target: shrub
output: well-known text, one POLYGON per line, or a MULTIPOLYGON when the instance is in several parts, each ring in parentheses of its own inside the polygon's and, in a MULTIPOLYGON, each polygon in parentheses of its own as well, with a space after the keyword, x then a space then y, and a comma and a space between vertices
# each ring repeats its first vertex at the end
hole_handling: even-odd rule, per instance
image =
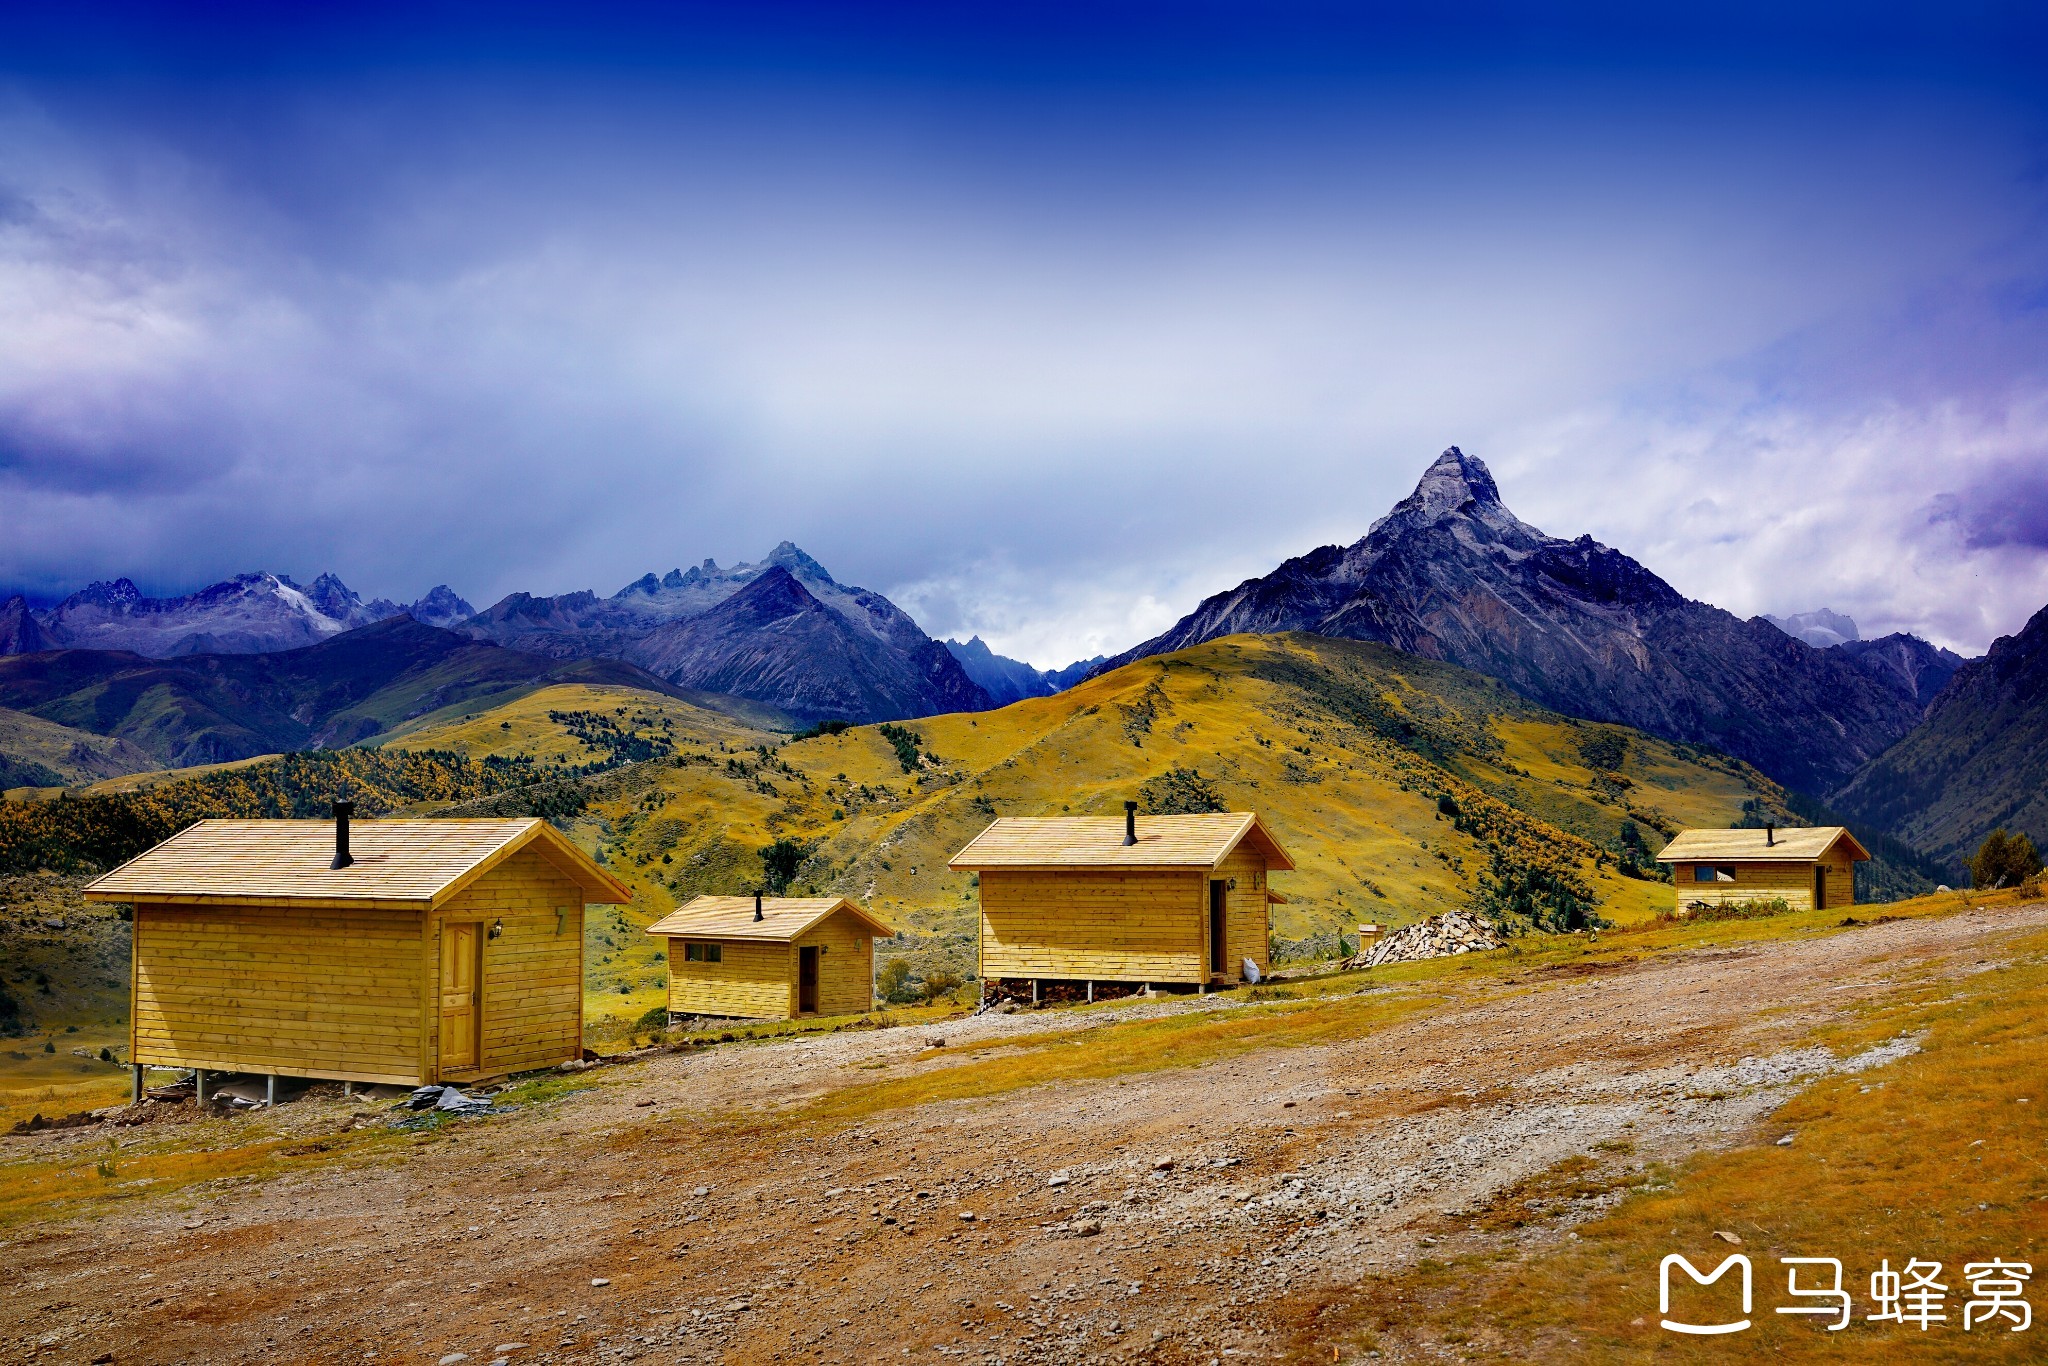
POLYGON ((1628 741, 1625 735, 1613 731, 1598 730, 1579 735, 1578 746, 1581 757, 1589 768, 1607 771, 1618 771, 1625 763, 1628 751, 1628 741))
POLYGON ((915 999, 916 994, 908 985, 911 974, 909 962, 902 958, 895 958, 886 962, 879 971, 876 980, 876 993, 880 999, 893 1003, 906 1003, 915 999))
POLYGON ((2024 833, 2010 834, 2002 827, 1995 830, 1983 841, 1972 860, 1970 867, 1973 887, 1981 889, 2017 886, 2043 871, 2043 864, 2030 838, 2024 833))
POLYGON ((1228 809, 1218 788, 1197 769, 1176 767, 1143 783, 1139 792, 1147 814, 1196 814, 1222 812, 1228 809))

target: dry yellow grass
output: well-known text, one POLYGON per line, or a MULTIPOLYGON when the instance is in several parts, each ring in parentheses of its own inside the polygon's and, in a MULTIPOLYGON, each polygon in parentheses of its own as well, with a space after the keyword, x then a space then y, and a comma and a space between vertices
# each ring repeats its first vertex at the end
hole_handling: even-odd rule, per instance
MULTIPOLYGON (((1965 1265, 2000 1258, 2032 1263, 2037 1279, 2027 1297, 2041 1308, 2040 1274, 2048 1237, 2048 1053, 2039 1026, 2048 1009, 2048 935, 2021 942, 2014 965, 1956 980, 1931 976, 1909 984, 1822 1039, 1843 1054, 1907 1034, 1922 1036, 1921 1051, 1875 1071, 1818 1081, 1781 1108, 1746 1147, 1700 1159, 1631 1196, 1612 1213, 1579 1228, 1577 1238, 1535 1253, 1427 1264, 1408 1276, 1365 1281, 1355 1303, 1381 1306, 1352 1340, 1358 1348, 1390 1337, 1479 1360, 1615 1362, 1645 1360, 2016 1361, 2042 1360, 2041 1325, 2014 1333, 2010 1321, 1964 1331, 1965 1265), (1658 1267, 1665 1254, 1685 1255, 1706 1272, 1735 1250, 1715 1230, 1735 1231, 1755 1268, 1753 1328, 1725 1339, 1688 1340, 1659 1327, 1658 1267), (1928 1328, 1871 1321, 1870 1274, 1887 1260, 1895 1271, 1915 1257, 1943 1263, 1948 1321, 1928 1328), (1814 1320, 1775 1313, 1788 1299, 1780 1257, 1838 1257, 1856 1307, 1850 1328, 1829 1333, 1814 1320)), ((1931 897, 1902 905, 1911 914, 1944 914, 1959 908, 1959 897, 1931 897)), ((1732 928, 1738 938, 1785 927, 1749 921, 1732 928)))
MULTIPOLYGON (((1369 922, 1396 926, 1467 903, 1488 860, 1484 846, 1440 815, 1436 795, 1451 788, 1504 799, 1560 844, 1578 836, 1609 847, 1631 809, 1699 823, 1731 824, 1747 799, 1780 807, 1784 794, 1745 766, 1631 734, 1619 782, 1587 766, 1579 746, 1596 728, 1542 711, 1480 676, 1371 645, 1309 636, 1235 637, 1129 666, 1052 698, 1026 700, 995 712, 909 721, 926 759, 906 773, 892 744, 870 725, 798 742, 671 699, 606 689, 553 688, 458 723, 426 728, 394 743, 482 754, 521 751, 571 764, 594 756, 546 714, 551 710, 617 710, 648 733, 666 721, 679 758, 653 761, 608 776, 575 833, 636 889, 635 905, 591 945, 590 1015, 598 1035, 623 1038, 660 1002, 658 946, 633 932, 699 892, 744 892, 760 879, 759 847, 784 837, 816 846, 798 886, 852 896, 971 973, 975 903, 970 876, 949 871, 945 861, 995 814, 1114 814, 1147 783, 1176 770, 1197 771, 1228 807, 1259 809, 1302 865, 1283 882, 1292 904, 1276 909, 1276 933, 1294 939, 1369 922)), ((1640 923, 1674 903, 1671 886, 1585 865, 1583 871, 1610 920, 1640 923)))

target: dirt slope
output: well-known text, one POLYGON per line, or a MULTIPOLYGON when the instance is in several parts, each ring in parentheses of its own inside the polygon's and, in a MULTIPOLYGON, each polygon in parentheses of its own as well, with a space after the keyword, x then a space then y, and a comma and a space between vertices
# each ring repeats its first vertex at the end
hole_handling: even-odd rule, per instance
MULTIPOLYGON (((439 1361, 450 1352, 527 1362, 929 1360, 1213 1362, 1238 1354, 1330 1359, 1315 1316, 1370 1271, 1492 1238, 1557 1238, 1641 1165, 1744 1139, 1801 1077, 1844 1065, 1801 1041, 1907 974, 1969 971, 1996 960, 2009 933, 2048 924, 2040 904, 1664 954, 1444 975, 1406 988, 1346 978, 1343 997, 1299 1006, 1251 1004, 1238 997, 976 1019, 666 1056, 580 1075, 581 1092, 439 1135, 364 1164, 138 1197, 89 1220, 18 1224, 6 1232, 0 1357, 57 1362, 439 1361), (1202 1065, 1116 1073, 959 1099, 896 1104, 922 1094, 972 1093, 1015 1057, 1049 1076, 1098 1045, 1137 1056, 1159 1030, 1210 1040, 1202 1065), (1535 1198, 1544 1172, 1589 1156, 1618 1175, 1535 1198), (1517 1219, 1493 1218, 1511 1187, 1517 1219)), ((337 1099, 290 1105, 268 1121, 310 1138, 367 1111, 337 1099)), ((96 1132, 13 1140, 48 1161, 92 1162, 107 1142, 96 1132)))

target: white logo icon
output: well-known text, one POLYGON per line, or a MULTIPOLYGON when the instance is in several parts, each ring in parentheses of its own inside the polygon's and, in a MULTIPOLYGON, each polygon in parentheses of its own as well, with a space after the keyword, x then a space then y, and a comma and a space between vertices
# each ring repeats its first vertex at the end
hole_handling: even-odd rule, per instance
POLYGON ((1717 1335, 1743 1331, 1751 1326, 1749 1317, 1752 1307, 1752 1267, 1747 1255, 1732 1254, 1709 1274, 1703 1275, 1683 1255, 1671 1254, 1662 1259, 1659 1274, 1659 1299, 1660 1315, 1670 1314, 1670 1273, 1674 1265, 1681 1267, 1696 1285, 1705 1286, 1715 1283, 1733 1266, 1739 1266, 1741 1277, 1741 1310, 1744 1317, 1737 1321, 1708 1325, 1690 1324, 1662 1317, 1662 1327, 1673 1332, 1694 1335, 1717 1335))

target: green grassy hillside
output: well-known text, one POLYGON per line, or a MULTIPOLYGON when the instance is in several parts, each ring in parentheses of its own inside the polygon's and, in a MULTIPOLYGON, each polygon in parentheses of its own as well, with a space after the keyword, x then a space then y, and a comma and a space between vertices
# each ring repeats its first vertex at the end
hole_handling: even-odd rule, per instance
POLYGON ((125 741, 163 766, 182 767, 310 748, 332 748, 452 719, 559 682, 618 684, 669 693, 667 685, 629 664, 606 660, 559 661, 491 645, 396 617, 303 649, 255 655, 198 655, 156 660, 118 652, 76 650, 0 658, 0 705, 70 728, 125 741))
POLYGON ((157 761, 143 749, 128 742, 73 728, 21 711, 0 707, 0 791, 33 788, 61 788, 153 768, 157 761))

